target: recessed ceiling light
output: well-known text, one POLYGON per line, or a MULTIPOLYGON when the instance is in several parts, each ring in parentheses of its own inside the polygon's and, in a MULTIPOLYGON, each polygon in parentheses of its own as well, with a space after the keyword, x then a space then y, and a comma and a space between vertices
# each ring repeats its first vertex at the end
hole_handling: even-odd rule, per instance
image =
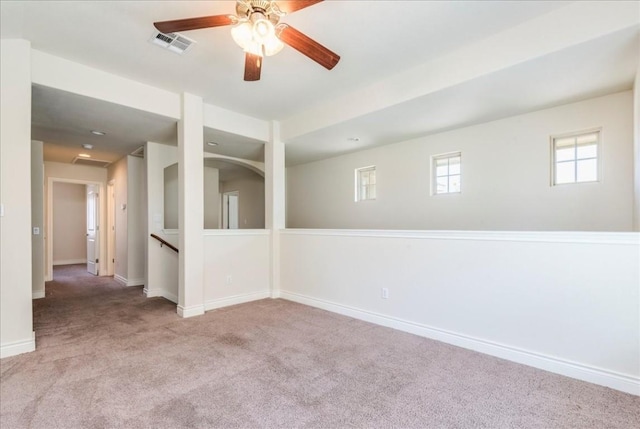
POLYGON ((85 149, 89 150, 93 149, 93 145, 92 144, 88 144, 86 143, 81 146, 85 149))
POLYGON ((346 140, 356 142, 360 141, 360 138, 356 137, 350 137, 346 140))
POLYGON ((91 158, 91 155, 83 153, 77 155, 80 157, 87 158, 91 158))
POLYGON ((208 144, 206 145, 213 146, 217 146, 218 144, 218 143, 211 141, 206 143, 208 144))
POLYGON ((106 133, 101 131, 96 130, 92 130, 91 133, 98 136, 102 136, 106 135, 106 133))

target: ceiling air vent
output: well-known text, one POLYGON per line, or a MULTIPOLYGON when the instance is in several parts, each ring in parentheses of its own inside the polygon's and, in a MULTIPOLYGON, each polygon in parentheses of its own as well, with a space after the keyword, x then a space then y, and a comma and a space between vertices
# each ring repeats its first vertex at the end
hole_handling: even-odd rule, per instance
POLYGON ((195 41, 177 33, 170 33, 166 34, 157 31, 153 33, 150 42, 167 49, 173 52, 178 54, 182 54, 188 50, 195 42, 195 41))
POLYGON ((107 166, 112 163, 109 161, 93 159, 89 158, 75 157, 72 162, 72 164, 89 166, 98 167, 107 167, 107 166))

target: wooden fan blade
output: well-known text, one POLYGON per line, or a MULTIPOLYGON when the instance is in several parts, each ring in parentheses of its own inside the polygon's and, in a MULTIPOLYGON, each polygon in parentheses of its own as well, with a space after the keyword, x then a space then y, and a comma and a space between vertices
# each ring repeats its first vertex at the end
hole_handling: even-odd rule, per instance
POLYGON ((214 16, 210 16, 184 19, 159 22, 154 23, 155 28, 163 33, 170 33, 206 28, 224 26, 233 24, 236 18, 232 15, 216 15, 214 16))
POLYGON ((283 12, 289 14, 298 10, 311 6, 315 4, 324 1, 322 0, 284 0, 280 1, 276 1, 278 8, 283 12))
POLYGON ((276 35, 280 40, 326 68, 330 70, 339 62, 340 56, 287 24, 280 24, 277 28, 276 35))
POLYGON ((245 64, 244 81, 256 81, 260 80, 262 62, 263 58, 261 56, 252 54, 247 52, 245 55, 245 64))

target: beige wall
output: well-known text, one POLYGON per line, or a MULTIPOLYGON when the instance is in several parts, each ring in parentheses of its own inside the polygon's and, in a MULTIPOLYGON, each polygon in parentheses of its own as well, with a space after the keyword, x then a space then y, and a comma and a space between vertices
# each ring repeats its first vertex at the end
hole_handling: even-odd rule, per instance
POLYGON ((164 229, 178 229, 178 164, 176 163, 164 168, 164 198, 163 202, 164 206, 164 229))
POLYGON ((30 166, 31 162, 31 62, 30 42, 23 40, 0 40, 0 47, 0 144, 0 200, 3 210, 0 224, 0 358, 30 351, 35 348, 32 317, 31 188, 30 166))
POLYGON ((220 228, 220 212, 219 169, 208 167, 205 164, 204 171, 204 229, 216 229, 220 228))
POLYGON ((239 229, 261 229, 265 228, 265 187, 264 178, 256 174, 254 177, 245 178, 221 183, 221 193, 234 191, 238 191, 239 195, 238 206, 238 225, 239 229))
POLYGON ((633 95, 631 90, 610 95, 404 142, 293 167, 287 168, 287 227, 294 228, 416 229, 487 230, 551 230, 628 231, 632 230, 633 178, 633 95), (602 126, 601 177, 600 182, 550 187, 550 135, 589 129, 602 126), (453 151, 462 151, 462 192, 457 194, 430 196, 430 156, 453 151), (377 200, 354 202, 354 168, 377 165, 377 200))
POLYGON ((60 182, 55 182, 53 188, 53 265, 60 265, 82 263, 86 262, 87 253, 86 232, 86 185, 60 182))
MULTIPOLYGON (((220 211, 219 170, 214 168, 204 166, 204 229, 216 229, 220 228, 220 211)), ((178 163, 164 168, 164 229, 178 229, 178 163)))

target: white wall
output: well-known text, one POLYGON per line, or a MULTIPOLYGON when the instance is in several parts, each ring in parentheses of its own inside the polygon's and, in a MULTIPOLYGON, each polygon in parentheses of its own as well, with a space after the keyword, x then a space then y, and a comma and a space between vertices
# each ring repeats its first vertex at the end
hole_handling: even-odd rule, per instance
POLYGON ((127 208, 128 199, 127 194, 128 189, 127 180, 127 159, 125 157, 108 166, 107 175, 107 181, 113 180, 114 186, 115 218, 115 253, 114 278, 122 282, 126 283, 128 268, 128 262, 127 239, 128 235, 127 208))
POLYGON ((640 287, 640 237, 637 233, 527 232, 431 232, 316 230, 286 230, 281 233, 281 297, 392 327, 640 395, 640 287), (389 299, 381 299, 381 288, 389 288, 389 299))
POLYGON ((53 184, 53 265, 60 265, 86 263, 87 254, 86 229, 86 186, 81 184, 58 182, 53 184))
POLYGON ((292 228, 450 229, 457 230, 571 230, 632 231, 633 123, 631 90, 615 94, 395 144, 358 152, 322 161, 287 168, 287 227, 292 228), (550 135, 589 129, 602 126, 602 173, 600 182, 550 187, 550 135), (462 193, 430 196, 430 156, 453 151, 462 151, 462 193), (377 165, 377 200, 354 203, 354 168, 377 165))
POLYGON ((633 120, 634 122, 634 180, 634 231, 640 231, 640 66, 639 66, 636 73, 633 92, 634 96, 633 120))
POLYGON ((269 230, 255 231, 223 230, 214 231, 210 230, 204 232, 204 277, 205 311, 217 308, 270 297, 270 282, 269 278, 270 268, 270 234, 269 230))
POLYGON ((45 249, 44 236, 45 230, 44 205, 45 201, 44 194, 44 175, 43 152, 43 142, 37 141, 31 141, 31 199, 32 207, 31 220, 32 228, 39 228, 39 233, 33 231, 32 240, 32 298, 42 298, 45 296, 45 249))
POLYGON ((204 229, 220 229, 220 192, 219 171, 218 169, 206 166, 206 161, 205 159, 204 174, 204 229))
POLYGON ((3 209, 0 224, 0 358, 34 350, 35 346, 32 318, 31 185, 31 80, 30 43, 24 40, 4 40, 0 40, 0 130, 0 201, 3 209))
POLYGON ((146 180, 144 168, 145 164, 143 159, 135 156, 127 156, 127 252, 127 286, 140 285, 144 285, 145 279, 145 270, 146 256, 145 252, 146 234, 146 217, 145 192, 146 180))
POLYGON ((221 193, 234 191, 238 191, 239 195, 238 216, 238 225, 239 229, 261 229, 265 228, 265 183, 264 178, 256 174, 254 176, 231 181, 221 182, 221 193))
POLYGON ((146 267, 147 271, 144 292, 148 297, 161 296, 177 303, 178 299, 178 255, 166 246, 162 247, 158 241, 150 237, 150 234, 155 234, 163 238, 177 247, 179 237, 177 231, 166 231, 164 225, 165 221, 164 204, 165 197, 164 186, 165 168, 177 162, 177 147, 148 142, 145 147, 145 155, 147 215, 146 248, 147 262, 146 267))

